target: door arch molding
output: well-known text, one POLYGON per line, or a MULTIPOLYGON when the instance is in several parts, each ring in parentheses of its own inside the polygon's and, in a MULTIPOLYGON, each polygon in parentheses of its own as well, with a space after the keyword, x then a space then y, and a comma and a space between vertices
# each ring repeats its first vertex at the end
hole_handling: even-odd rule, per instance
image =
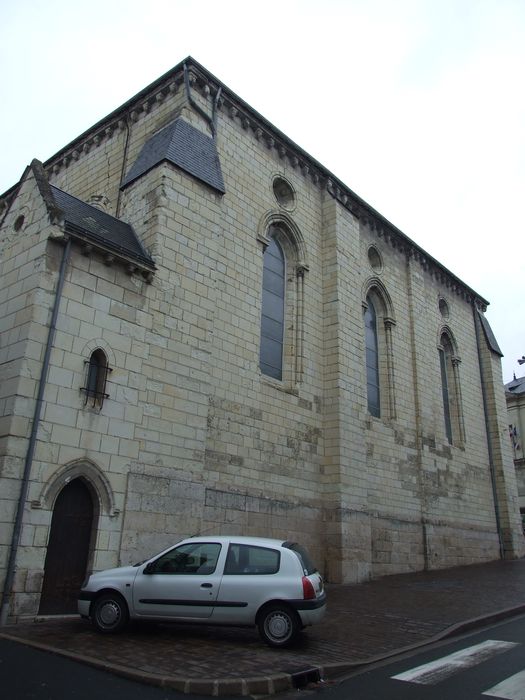
POLYGON ((52 510, 57 497, 64 487, 72 480, 79 478, 85 482, 90 490, 97 510, 95 517, 102 514, 114 517, 118 515, 120 511, 115 506, 114 494, 108 479, 98 466, 89 460, 81 459, 70 463, 52 475, 48 481, 42 487, 39 499, 33 502, 33 507, 52 510))

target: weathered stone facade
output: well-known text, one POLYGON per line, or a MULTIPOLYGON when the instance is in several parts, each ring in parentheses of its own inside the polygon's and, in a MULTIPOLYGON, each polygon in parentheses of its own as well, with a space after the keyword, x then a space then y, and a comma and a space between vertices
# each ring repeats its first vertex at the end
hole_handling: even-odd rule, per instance
POLYGON ((35 162, 4 197, 1 229, 0 568, 14 571, 10 614, 13 618, 38 612, 53 510, 63 487, 78 479, 88 488, 94 505, 87 568, 99 569, 142 559, 181 537, 195 533, 239 532, 305 541, 329 582, 357 581, 392 573, 524 555, 498 350, 482 314, 487 303, 400 232, 199 65, 189 58, 41 166, 35 162), (272 238, 277 239, 287 261, 282 379, 267 377, 259 368, 264 250, 272 238), (66 219, 54 187, 131 225, 148 255, 139 263, 124 250, 112 249, 66 219), (178 118, 198 144, 202 133, 220 163, 209 178, 198 153, 148 162, 147 143, 178 118), (376 311, 380 394, 379 418, 368 411, 363 310, 372 303, 376 311), (102 405, 86 400, 86 363, 97 349, 103 352, 110 370, 102 405), (450 417, 446 428, 440 350, 444 336, 450 340, 450 417), (47 375, 40 379, 59 280, 63 281, 47 375), (12 536, 25 472, 27 480, 18 540, 12 536), (35 429, 35 403, 42 385, 41 414, 35 429), (146 163, 136 178, 125 179, 135 164, 146 163), (9 564, 9 553, 16 543, 16 562, 9 564))
POLYGON ((525 461, 523 439, 525 435, 525 377, 519 377, 510 382, 505 385, 505 392, 508 412, 509 434, 516 472, 519 504, 524 531, 525 531, 525 461))

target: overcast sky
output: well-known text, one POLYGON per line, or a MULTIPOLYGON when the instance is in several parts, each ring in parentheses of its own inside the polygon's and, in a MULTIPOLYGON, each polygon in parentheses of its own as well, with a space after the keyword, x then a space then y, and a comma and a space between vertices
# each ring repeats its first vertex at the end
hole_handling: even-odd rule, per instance
POLYGON ((525 354, 525 285, 523 204, 525 192, 525 0, 242 0, 0 0, 0 65, 2 105, 0 112, 0 194, 17 182, 32 158, 46 159, 190 54, 199 62, 435 258, 491 302, 487 315, 503 352, 503 381, 525 374, 516 360, 525 354))

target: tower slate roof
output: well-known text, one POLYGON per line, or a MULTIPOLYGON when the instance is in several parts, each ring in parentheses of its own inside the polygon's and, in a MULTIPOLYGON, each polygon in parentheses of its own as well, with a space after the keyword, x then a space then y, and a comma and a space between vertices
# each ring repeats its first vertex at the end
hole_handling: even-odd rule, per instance
POLYGON ((122 182, 122 188, 164 161, 170 162, 224 195, 225 189, 219 158, 214 140, 180 117, 151 137, 144 145, 137 159, 122 182))
POLYGON ((478 309, 477 311, 483 330, 487 343, 491 350, 493 352, 503 358, 503 354, 501 350, 490 325, 487 319, 478 309))

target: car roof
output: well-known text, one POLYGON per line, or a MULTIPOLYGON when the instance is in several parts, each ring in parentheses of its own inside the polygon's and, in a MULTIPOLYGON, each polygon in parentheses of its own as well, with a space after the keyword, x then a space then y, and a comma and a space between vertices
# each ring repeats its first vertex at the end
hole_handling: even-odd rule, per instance
POLYGON ((195 542, 215 542, 223 544, 232 542, 242 544, 252 544, 262 546, 282 547, 286 540, 282 539, 269 538, 238 535, 201 535, 187 538, 181 542, 186 542, 190 541, 195 542))

